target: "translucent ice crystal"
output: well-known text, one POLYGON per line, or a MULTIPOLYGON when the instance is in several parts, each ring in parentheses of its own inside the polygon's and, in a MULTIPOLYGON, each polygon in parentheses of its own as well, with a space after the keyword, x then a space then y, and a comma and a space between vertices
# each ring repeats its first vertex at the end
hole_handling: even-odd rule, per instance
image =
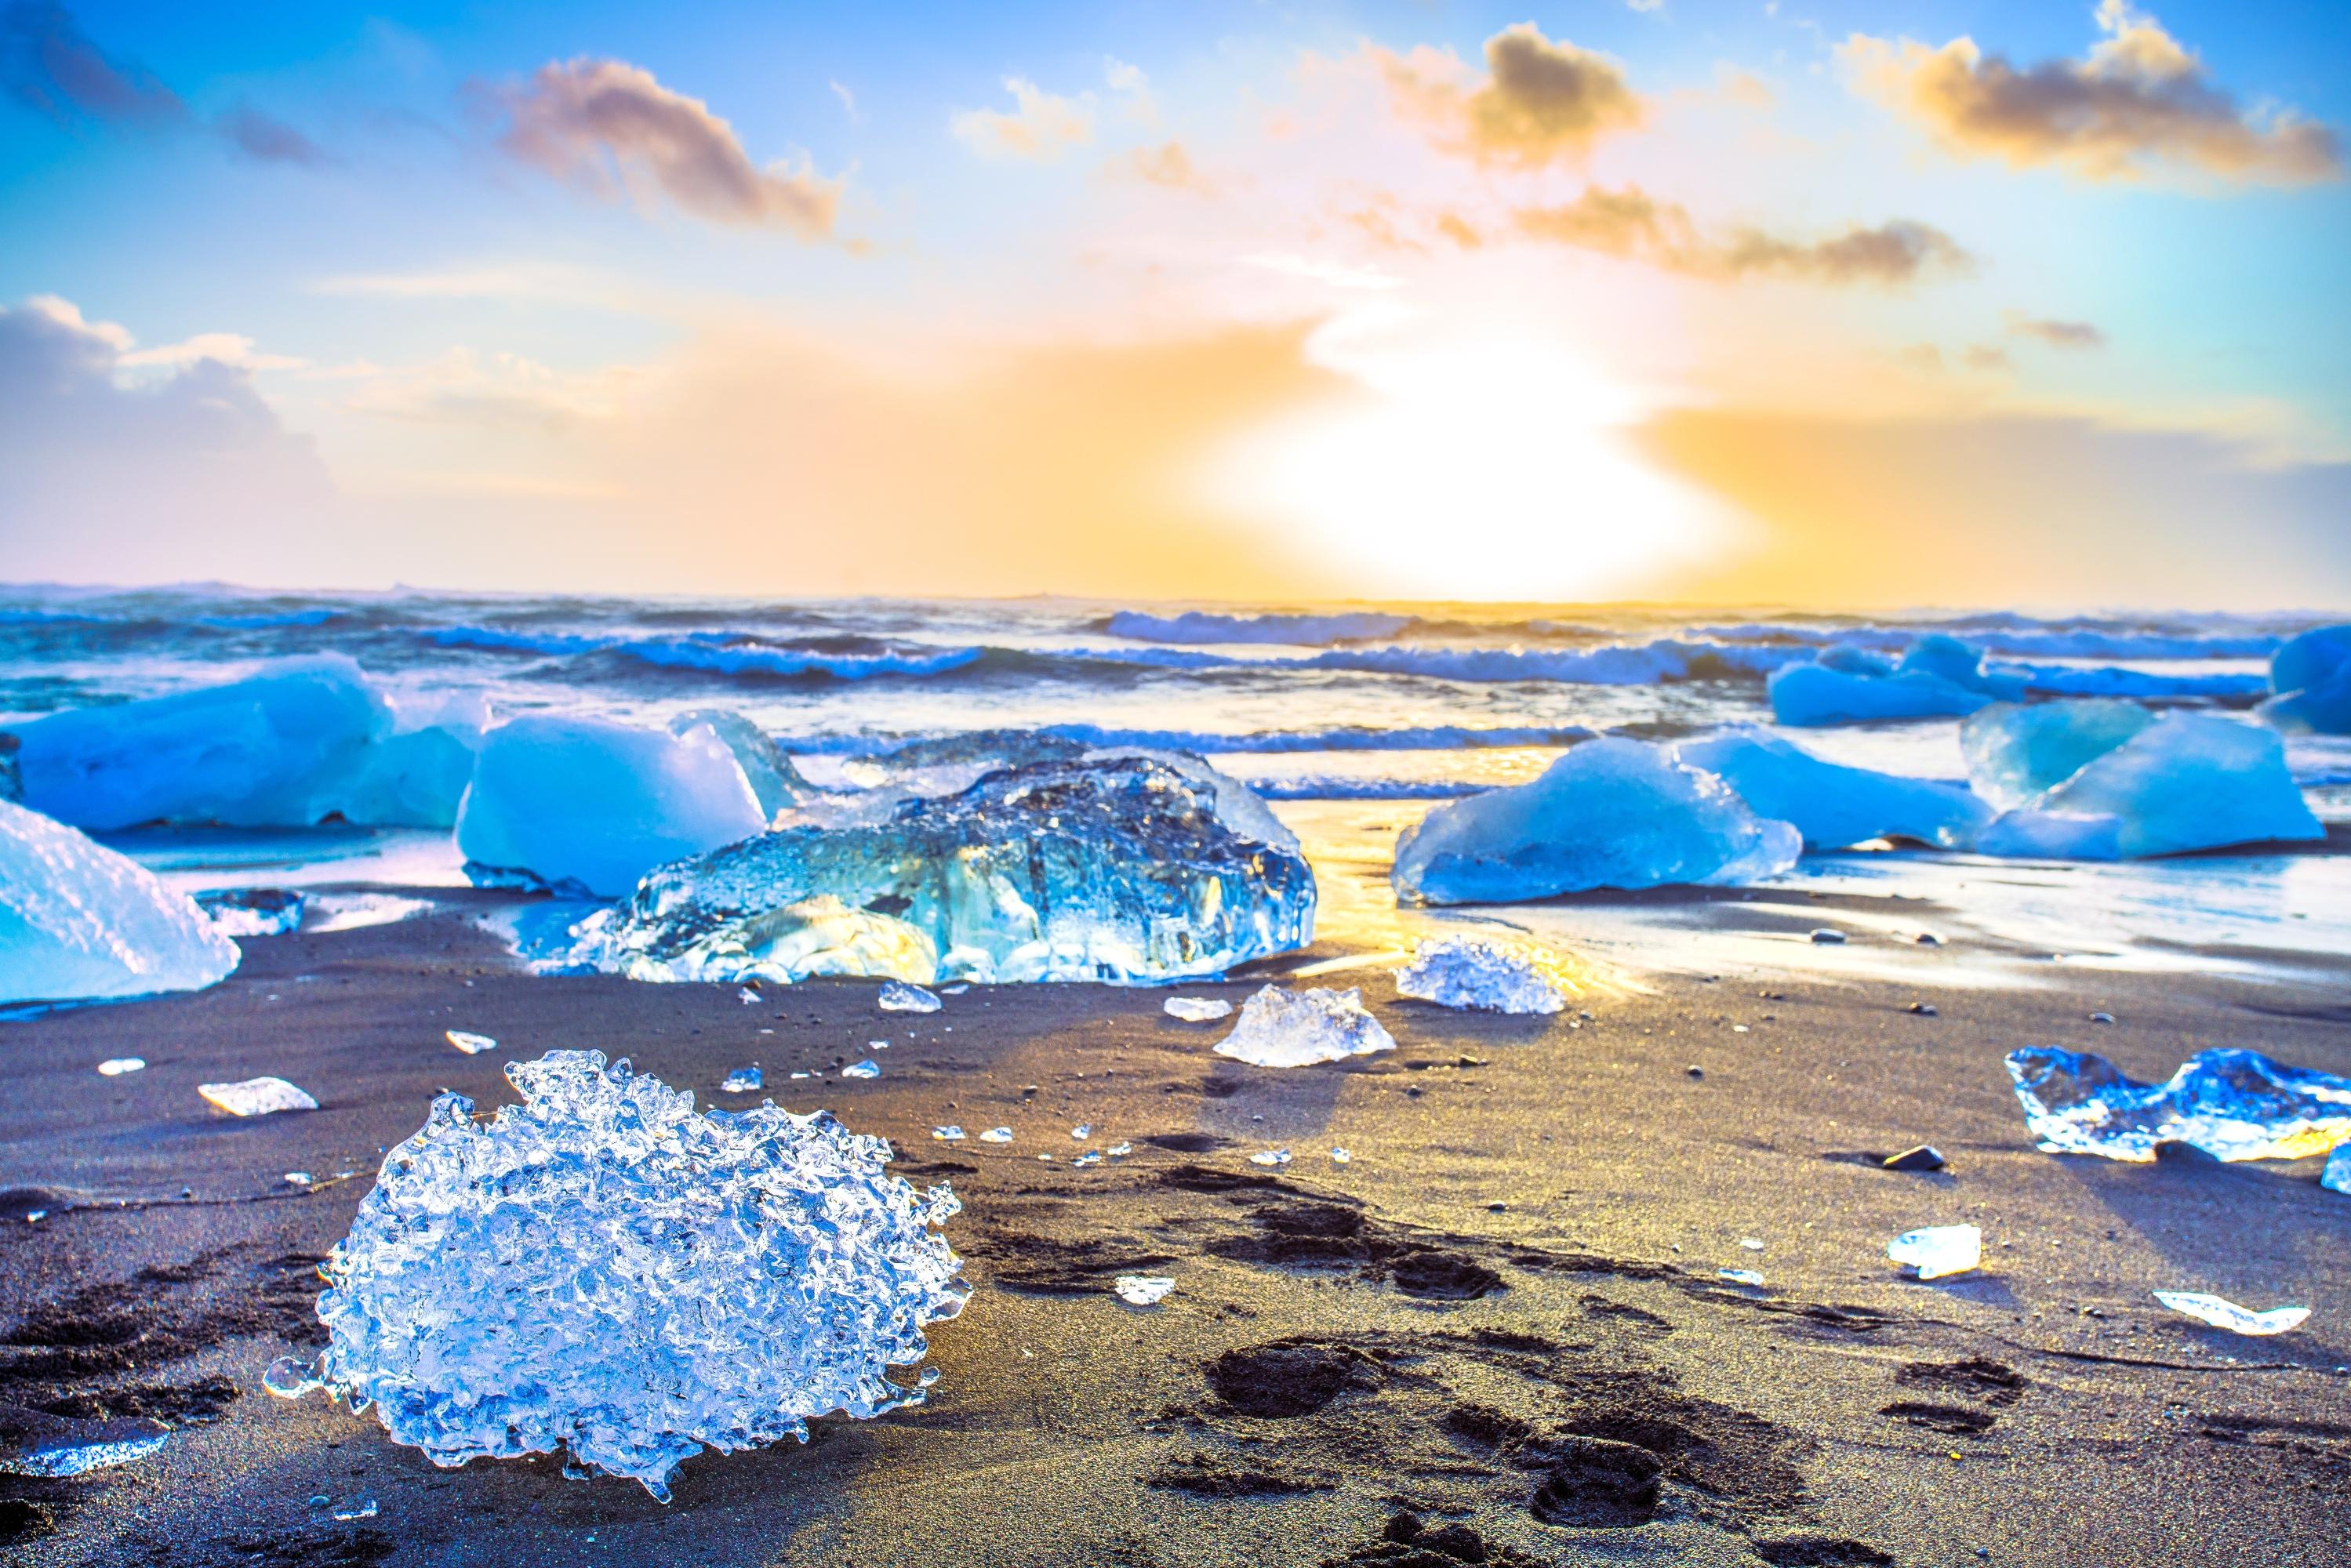
POLYGON ((2114 698, 2085 698, 2029 705, 1994 704, 1966 718, 1960 726, 1960 741, 1970 779, 1976 791, 2000 810, 2014 809, 2070 778, 2088 763, 2124 743, 2155 722, 2153 714, 2137 703, 2114 698))
POLYGON ((1135 1307, 1152 1307, 1161 1302, 1174 1291, 1176 1282, 1172 1276, 1121 1275, 1113 1280, 1113 1290, 1122 1301, 1135 1307))
POLYGON ((2103 1056, 2041 1046, 2011 1051, 2005 1061, 2030 1129, 2046 1152, 2085 1154, 2133 1162, 2153 1161, 2159 1143, 2184 1143, 2223 1161, 2294 1158, 2325 1153, 2351 1137, 2351 1080, 2281 1064, 2251 1051, 2220 1048, 2194 1055, 2162 1084, 2134 1082, 2103 1056))
POLYGON ((161 1448, 170 1433, 159 1421, 139 1416, 103 1420, 55 1416, 12 1405, 0 1406, 0 1473, 49 1479, 72 1477, 133 1462, 161 1448))
POLYGON ((239 888, 203 892, 193 895, 198 907, 204 911, 214 929, 230 937, 281 935, 299 928, 307 902, 306 895, 297 891, 268 888, 239 888))
POLYGON ((722 1082, 719 1092, 731 1094, 757 1092, 763 1087, 763 1072, 758 1067, 747 1067, 732 1071, 722 1082))
POLYGON ((280 1077, 265 1076, 239 1082, 199 1084, 198 1092, 203 1099, 232 1115, 245 1117, 319 1109, 318 1102, 308 1092, 280 1077))
POLYGON ((926 1014, 940 1010, 943 1004, 938 996, 923 987, 892 979, 883 986, 877 1003, 881 1011, 926 1014))
POLYGON ((2278 649, 2273 660, 2271 684, 2277 695, 2261 706, 2259 715, 2279 728, 2340 735, 2351 734, 2351 623, 2314 628, 2293 638, 2278 649))
POLYGON ((1230 1002, 1220 998, 1207 998, 1169 997, 1164 1004, 1163 1010, 1166 1015, 1186 1022, 1204 1022, 1217 1020, 1230 1015, 1232 1009, 1230 1002))
POLYGON ((1923 1228, 1901 1235, 1888 1244, 1887 1256, 1892 1262, 1913 1267, 1921 1281, 1975 1270, 1980 1261, 1981 1241, 1980 1228, 1970 1225, 1923 1228))
MULTIPOLYGON (((675 1465, 705 1446, 726 1452, 807 1436, 807 1421, 834 1411, 864 1417, 923 1398, 884 1375, 927 1354, 925 1324, 956 1315, 969 1293, 946 1240, 931 1231, 960 1207, 945 1184, 923 1195, 886 1171, 887 1142, 850 1133, 827 1113, 695 1111, 693 1097, 592 1051, 557 1051, 506 1071, 526 1101, 478 1124, 466 1098, 438 1096, 422 1130, 393 1150, 328 1265, 318 1312, 331 1336, 315 1376, 360 1410, 372 1404, 389 1434, 443 1466, 565 1449, 573 1462, 636 1479, 659 1499, 675 1465)), ((298 1391, 307 1379, 272 1373, 271 1389, 298 1391)))
POLYGON ((2256 1312, 2214 1294, 2160 1291, 2154 1292, 2157 1300, 2168 1309, 2240 1335, 2264 1336, 2285 1333, 2300 1325, 2311 1314, 2307 1307, 2287 1306, 2256 1312))
POLYGON ((211 986, 235 967, 241 956, 235 944, 216 930, 192 901, 128 858, 99 844, 77 830, 7 801, 0 801, 0 1002, 137 996, 211 986))
POLYGON ((2110 842, 2109 856, 2155 856, 2240 843, 2320 839, 2325 835, 2289 770, 2282 737, 2272 730, 2210 714, 2179 712, 2167 715, 2084 765, 2069 777, 1994 821, 1979 838, 1977 848, 1987 853, 2043 852, 2072 836, 2079 847, 2059 851, 2077 858, 2095 858, 2110 842))
POLYGON ((99 1061, 97 1070, 100 1075, 110 1077, 120 1076, 143 1071, 146 1065, 143 1059, 136 1057, 109 1059, 99 1061))
POLYGON ((2351 1141, 2336 1145, 2322 1173, 2321 1185, 2328 1190, 2351 1196, 2351 1141))
POLYGON ((474 1032, 452 1029, 444 1030, 444 1038, 452 1047, 468 1055, 478 1054, 496 1050, 498 1043, 495 1038, 474 1032))
POLYGON ((1397 995, 1431 1001, 1448 1008, 1519 1014, 1550 1014, 1564 1009, 1571 988, 1554 955, 1536 946, 1480 937, 1459 937, 1419 943, 1412 961, 1396 974, 1397 995))
POLYGON ((1828 762, 1777 735, 1751 727, 1737 727, 1677 747, 1676 756, 1686 765, 1721 776, 1760 817, 1794 822, 1809 849, 1836 848, 1882 837, 1905 838, 1946 848, 1965 848, 1993 813, 1964 787, 1828 762))
POLYGON ((684 712, 671 720, 669 729, 681 737, 695 727, 708 727, 734 756, 752 789, 764 818, 770 819, 816 792, 768 735, 743 715, 729 709, 707 708, 684 712))
POLYGON ((1000 1126, 987 1130, 980 1134, 981 1141, 992 1144, 1008 1144, 1013 1141, 1015 1135, 1013 1130, 1008 1126, 1000 1126))
POLYGON ((874 1061, 868 1059, 841 1068, 841 1078, 855 1080, 872 1080, 881 1077, 881 1070, 874 1061))
POLYGON ((1395 1049, 1396 1043, 1377 1019, 1362 1006, 1359 990, 1311 989, 1290 992, 1270 983, 1246 1002, 1233 1031, 1215 1048, 1216 1053, 1258 1066, 1282 1068, 1310 1065, 1395 1049))

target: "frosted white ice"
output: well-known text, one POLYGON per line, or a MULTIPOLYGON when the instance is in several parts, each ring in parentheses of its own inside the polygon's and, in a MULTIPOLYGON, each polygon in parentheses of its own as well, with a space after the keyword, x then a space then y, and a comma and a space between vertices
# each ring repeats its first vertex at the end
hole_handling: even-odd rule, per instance
POLYGON ((266 888, 238 888, 201 892, 193 897, 215 929, 229 938, 281 935, 300 928, 306 908, 307 895, 291 890, 266 888))
POLYGON ((1186 1022, 1207 1022, 1225 1018, 1232 1012, 1231 1002, 1221 998, 1209 998, 1170 997, 1164 1002, 1163 1010, 1166 1015, 1186 1022))
POLYGON ((240 953, 184 894, 174 892, 137 863, 61 822, 0 800, 0 1002, 129 997, 207 987, 225 977, 238 965, 240 953))
POLYGON ((879 1078, 882 1071, 874 1061, 868 1059, 841 1068, 841 1078, 855 1080, 871 1080, 879 1078))
POLYGON ((944 1005, 938 996, 921 986, 891 979, 882 987, 877 1004, 880 1010, 886 1012, 925 1014, 939 1011, 944 1005))
POLYGON ((2310 1308, 2291 1305, 2261 1312, 2247 1309, 2219 1296, 2206 1293, 2158 1291, 2153 1294, 2165 1307, 2220 1329, 2241 1335, 2268 1336, 2295 1329, 2310 1316, 2310 1308))
POLYGON ((1395 1040, 1362 1004, 1359 991, 1322 988, 1292 991, 1270 984, 1246 1001, 1234 1030, 1215 1048, 1216 1053, 1256 1066, 1285 1068, 1315 1064, 1395 1049, 1395 1040))
POLYGON ((1171 1276, 1120 1275, 1113 1280, 1113 1290, 1121 1300, 1130 1305, 1139 1307, 1155 1306, 1162 1301, 1174 1291, 1176 1282, 1171 1276))
POLYGON ((281 1077, 264 1076, 243 1081, 200 1084, 197 1091, 204 1101, 235 1116, 246 1117, 319 1109, 318 1103, 310 1094, 281 1077))
POLYGON ((1564 1009, 1571 991, 1556 955, 1536 946, 1483 937, 1457 937, 1419 943, 1413 959, 1396 974, 1397 995, 1431 1001, 1448 1008, 1519 1014, 1551 1014, 1564 1009))
POLYGON ((495 1038, 474 1032, 452 1029, 444 1031, 444 1038, 451 1046, 468 1055, 477 1054, 496 1050, 498 1043, 495 1038))
POLYGON ((726 1076, 720 1087, 722 1092, 732 1094, 756 1092, 763 1087, 763 1071, 756 1066, 734 1070, 726 1076))
POLYGON ((97 1071, 100 1075, 110 1077, 120 1076, 143 1071, 146 1065, 143 1059, 136 1057, 105 1059, 98 1064, 97 1071))
POLYGON ((1928 1281, 1975 1270, 1980 1262, 1981 1240, 1980 1228, 1972 1224, 1919 1228, 1900 1235, 1888 1244, 1887 1256, 1894 1263, 1914 1267, 1920 1281, 1928 1281))

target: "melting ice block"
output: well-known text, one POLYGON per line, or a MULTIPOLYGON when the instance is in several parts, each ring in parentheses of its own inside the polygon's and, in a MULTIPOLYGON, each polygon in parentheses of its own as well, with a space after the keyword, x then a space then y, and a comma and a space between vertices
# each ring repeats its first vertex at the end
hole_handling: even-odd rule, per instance
POLYGON ((1292 992, 1270 983, 1245 1003, 1234 1030, 1215 1048, 1216 1053, 1256 1066, 1284 1068, 1314 1064, 1395 1049, 1395 1040, 1362 1004, 1359 990, 1316 988, 1292 992))
POLYGON ((308 903, 305 894, 290 890, 269 888, 238 888, 200 892, 193 896, 198 906, 204 912, 214 929, 230 937, 281 935, 298 929, 308 903))
POLYGON ((2325 831, 2290 775, 2282 737, 2271 730, 2208 714, 2173 713, 2157 720, 1991 825, 1979 838, 1979 848, 1988 853, 2048 852, 2025 846, 2070 846, 2078 858, 2093 858, 2108 831, 2095 819, 2111 817, 2114 853, 2135 859, 2241 843, 2320 839, 2325 831))
POLYGON ((453 828, 491 718, 486 702, 479 694, 464 693, 433 697, 392 697, 391 729, 373 737, 349 779, 335 793, 335 808, 347 821, 362 825, 453 828))
POLYGON ((1144 983, 1218 974, 1238 963, 1301 946, 1311 940, 1315 882, 1293 838, 1245 788, 1192 758, 1119 753, 992 770, 956 795, 898 800, 880 821, 786 818, 774 831, 651 872, 611 919, 582 928, 581 959, 641 979, 796 979, 813 973, 880 975, 910 982, 1074 980, 1144 983))
POLYGON ((2310 1309, 2299 1306, 2281 1307, 2263 1312, 2250 1310, 2214 1294, 2158 1291, 2153 1294, 2163 1306, 2216 1327, 2241 1335, 2266 1336, 2287 1332, 2298 1326, 2310 1316, 2310 1309))
POLYGON ((925 1014, 940 1011, 944 1004, 937 995, 920 986, 892 979, 882 987, 877 1004, 880 1010, 886 1012, 925 1014))
POLYGON ((746 716, 730 709, 706 708, 685 711, 671 720, 670 732, 682 737, 696 727, 708 727, 734 755, 754 793, 764 819, 769 820, 817 792, 768 734, 746 716))
POLYGON ((1636 740, 1609 738, 1578 744, 1527 785, 1500 789, 1437 806, 1399 837, 1392 879, 1400 901, 1426 904, 1509 903, 1598 888, 1636 889, 1671 883, 1735 884, 1777 875, 1794 864, 1802 850, 1801 833, 1792 822, 1758 817, 1720 778, 1678 764, 1664 750, 1636 740))
POLYGON ((501 725, 487 736, 456 823, 456 845, 485 880, 521 879, 550 886, 571 884, 605 897, 625 895, 652 867, 750 837, 763 828, 767 821, 735 755, 708 726, 696 726, 682 736, 576 716, 528 715, 501 725))
POLYGON ((1427 1000, 1448 1008, 1519 1014, 1551 1014, 1564 1009, 1573 989, 1555 954, 1531 945, 1481 937, 1458 937, 1418 943, 1414 958, 1396 974, 1395 986, 1398 996, 1427 1000))
POLYGON ((69 827, 13 803, 0 801, 0 1001, 56 1000, 127 997, 210 987, 236 967, 240 951, 185 894, 175 892, 135 862, 69 827))
POLYGON ((2114 698, 2087 698, 2024 705, 2002 703, 1986 706, 1965 719, 1960 727, 1960 743, 1970 781, 1977 792, 2001 810, 2020 807, 2074 776, 2085 765, 2126 742, 2154 723, 2154 715, 2137 703, 2114 698))
POLYGON ((317 1110, 319 1104, 309 1093, 287 1081, 275 1076, 263 1076, 243 1081, 199 1084, 199 1096, 217 1108, 237 1117, 261 1116, 286 1112, 317 1110))
POLYGON ((1793 821, 1809 849, 1832 849, 1881 837, 1902 837, 1945 848, 1965 848, 1993 813, 1965 788, 1827 762, 1781 737, 1743 726, 1678 746, 1676 755, 1684 765, 1721 776, 1759 817, 1793 821))
POLYGON ((1918 1281, 1928 1281, 1975 1270, 1980 1263, 1980 1230, 1974 1225, 1926 1228, 1909 1231, 1891 1240, 1886 1250, 1890 1261, 1915 1268, 1918 1281))
POLYGON ((479 1054, 496 1050, 499 1043, 495 1038, 471 1031, 450 1029, 444 1030, 444 1038, 450 1045, 463 1053, 470 1055, 479 1054))
POLYGON ((273 1393, 321 1385, 377 1413, 390 1436, 443 1466, 565 1449, 576 1463, 633 1478, 662 1500, 674 1467, 705 1447, 728 1451, 806 1437, 809 1420, 835 1411, 864 1418, 924 1397, 884 1375, 927 1354, 925 1325, 956 1315, 969 1293, 946 1240, 932 1231, 960 1207, 945 1184, 924 1195, 887 1171, 887 1141, 852 1134, 827 1113, 798 1116, 773 1107, 696 1114, 691 1096, 594 1052, 558 1051, 506 1071, 525 1101, 478 1124, 466 1098, 440 1095, 421 1131, 391 1152, 345 1239, 331 1252, 318 1310, 330 1338, 311 1379, 272 1376, 273 1393))
POLYGON ((2030 1129, 2046 1152, 2095 1155, 2124 1161, 2152 1161, 2159 1143, 2184 1143, 2223 1161, 2295 1158, 2326 1152, 2351 1136, 2351 1080, 2283 1065, 2251 1051, 2218 1048, 2189 1058, 2168 1081, 2155 1085, 2131 1080, 2105 1058, 2049 1046, 2011 1051, 2005 1061, 2030 1129))
POLYGON ((1142 1307, 1156 1306, 1174 1291, 1176 1281, 1171 1276, 1121 1275, 1113 1280, 1113 1289, 1120 1300, 1132 1306, 1142 1307))
POLYGON ((1198 1023, 1216 1020, 1228 1016, 1233 1011, 1230 1002, 1221 998, 1170 997, 1164 1002, 1163 1010, 1166 1015, 1183 1021, 1198 1023))
POLYGON ((1980 653, 1959 640, 1938 632, 1917 639, 1896 665, 1858 650, 1832 647, 1811 662, 1782 666, 1767 679, 1776 719, 1782 724, 1805 727, 1970 714, 1996 700, 2013 699, 2024 692, 2022 679, 1985 671, 1980 653))
POLYGON ((2276 695, 2259 707, 2260 716, 2281 729, 2342 735, 2351 734, 2351 624, 2340 624, 2306 631, 2285 643, 2273 658, 2270 685, 2276 695))

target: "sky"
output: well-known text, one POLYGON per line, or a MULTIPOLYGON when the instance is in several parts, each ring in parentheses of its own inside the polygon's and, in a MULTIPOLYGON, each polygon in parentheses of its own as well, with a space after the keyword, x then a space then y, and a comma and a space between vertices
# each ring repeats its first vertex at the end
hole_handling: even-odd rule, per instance
POLYGON ((0 580, 772 595, 1047 593, 1131 600, 1454 600, 2256 610, 2351 605, 2351 8, 2334 1, 1578 0, 1554 5, 1245 3, 848 6, 390 4, 205 6, 0 0, 0 580))

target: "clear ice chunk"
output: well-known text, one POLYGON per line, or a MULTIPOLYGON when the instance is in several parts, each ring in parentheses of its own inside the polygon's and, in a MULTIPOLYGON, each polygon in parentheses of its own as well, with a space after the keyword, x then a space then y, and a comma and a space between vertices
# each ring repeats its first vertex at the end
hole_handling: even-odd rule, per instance
POLYGON ((1092 1136, 1092 1129, 1091 1124, 1081 1124, 1071 1129, 1070 1135, 1073 1141, 1084 1141, 1092 1136))
POLYGON ((2295 1329, 2310 1316, 2310 1308, 2289 1305, 2262 1312, 2247 1309, 2219 1296, 2206 1293, 2155 1291, 2155 1298, 2167 1308, 2218 1328, 2241 1335, 2268 1336, 2295 1329))
POLYGON ((963 1141, 966 1135, 964 1129, 958 1124, 947 1124, 933 1127, 931 1135, 935 1141, 953 1142, 963 1141))
POLYGON ((939 1011, 944 1005, 938 996, 921 986, 892 979, 883 985, 877 1004, 879 1009, 885 1012, 925 1014, 939 1011))
POLYGON ((982 1142, 992 1144, 1010 1144, 1014 1139, 1014 1130, 1008 1126, 1001 1126, 986 1130, 980 1136, 982 1142))
POLYGON ((0 801, 0 1002, 129 997, 209 987, 231 972, 240 961, 239 950, 185 894, 172 890, 144 868, 72 828, 8 801, 0 801))
POLYGON ((1984 707, 1963 720, 1959 733, 1969 778, 1976 792, 2001 810, 2015 809, 2072 777, 2086 764, 2124 743, 2155 722, 2153 714, 2137 703, 2114 698, 2083 698, 2024 705, 2001 703, 1984 707))
POLYGON ((204 910, 215 930, 229 937, 270 936, 289 933, 300 927, 307 901, 306 895, 297 891, 269 888, 237 888, 200 892, 193 896, 199 908, 204 910))
POLYGON ((659 1499, 675 1465, 705 1447, 727 1452, 807 1436, 807 1421, 831 1412, 866 1417, 923 1398, 884 1375, 927 1354, 925 1324, 956 1315, 969 1293, 946 1240, 932 1231, 960 1207, 944 1184, 923 1195, 886 1171, 888 1143, 852 1134, 826 1112, 798 1116, 776 1108, 696 1113, 692 1097, 591 1051, 557 1051, 505 1071, 525 1100, 479 1124, 465 1097, 438 1096, 422 1130, 394 1149, 327 1265, 318 1313, 330 1335, 319 1378, 359 1410, 372 1406, 390 1436, 442 1465, 565 1450, 573 1463, 636 1479, 659 1499))
POLYGON ((0 1405, 0 1473, 52 1479, 67 1478, 131 1463, 156 1451, 167 1441, 170 1431, 158 1421, 142 1417, 100 1420, 56 1416, 14 1405, 0 1405))
POLYGON ((1972 1271, 1980 1266, 1981 1252, 1980 1228, 1972 1225, 1926 1228, 1909 1231, 1893 1239, 1887 1246, 1887 1258, 1896 1264, 1914 1267, 1917 1280, 1928 1281, 1972 1271))
POLYGON ((1151 1307, 1158 1304, 1174 1291, 1176 1281, 1172 1277, 1142 1275, 1120 1275, 1113 1280, 1113 1290, 1122 1301, 1134 1307, 1151 1307))
POLYGON ((2337 1145, 2331 1154, 2322 1174, 2321 1186, 2328 1190, 2351 1196, 2351 1141, 2337 1145))
POLYGON ((2163 716, 1992 823, 1977 845, 1987 853, 2010 853, 2016 843, 2063 841, 2059 826, 2041 819, 2062 817, 2075 838, 2076 858, 2092 858, 2105 829, 2095 820, 2111 818, 2114 854, 2133 859, 2242 843, 2318 840, 2325 833, 2291 775, 2282 737, 2273 731, 2210 714, 2177 712, 2163 716))
POLYGON ((871 1080, 880 1078, 882 1071, 876 1062, 869 1059, 841 1068, 841 1076, 845 1079, 857 1080, 871 1080))
POLYGON ((2022 680, 1985 671, 1980 652, 1948 634, 1935 633, 1916 640, 1896 665, 1856 649, 1831 648, 1810 662, 1784 665, 1768 676, 1767 688, 1777 722, 1799 727, 1907 718, 1967 716, 1997 700, 2012 700, 2023 695, 2022 680))
POLYGON ((1535 780, 1437 805, 1398 839, 1392 878, 1400 901, 1421 904, 1506 903, 1599 888, 1638 889, 1670 883, 1736 884, 1777 875, 1793 866, 1802 847, 1800 831, 1788 821, 1757 817, 1721 778, 1680 765, 1665 750, 1640 741, 1613 737, 1580 743, 1535 780))
POLYGON ((1763 1287, 1766 1282, 1765 1276, 1757 1270, 1740 1269, 1721 1269, 1718 1271, 1718 1277, 1730 1283, 1751 1288, 1763 1287))
POLYGON ((823 899, 827 917, 890 923, 904 938, 867 944, 885 962, 860 970, 924 985, 957 978, 987 982, 1068 980, 1148 983, 1208 975, 1311 941, 1314 877, 1291 837, 1243 787, 1193 758, 1156 754, 1041 762, 989 772, 956 796, 900 800, 883 820, 820 822, 804 812, 763 835, 653 871, 607 922, 582 924, 581 960, 639 979, 794 978, 851 969, 810 967, 805 910, 823 899))
POLYGON ((492 1037, 474 1032, 452 1029, 444 1030, 444 1038, 452 1047, 468 1055, 484 1053, 497 1049, 498 1041, 492 1037))
POLYGON ((1451 1009, 1495 1011, 1509 1014, 1550 1014, 1563 1010, 1573 988, 1556 955, 1532 945, 1480 937, 1456 937, 1418 943, 1413 960, 1396 973, 1395 987, 1398 996, 1426 1000, 1451 1009))
POLYGON ((734 753, 705 725, 679 736, 580 716, 533 713, 492 728, 486 738, 456 823, 456 843, 476 880, 503 884, 516 880, 612 898, 625 894, 653 867, 758 834, 767 821, 734 753))
POLYGON ((1258 1152, 1249 1156, 1250 1164, 1266 1167, 1278 1167, 1290 1164, 1292 1156, 1288 1148, 1275 1148, 1258 1152))
POLYGON ((2271 686, 2276 695, 2260 706, 2259 716, 2280 729, 2336 735, 2351 734, 2351 623, 2312 628, 2285 642, 2272 658, 2271 686))
POLYGON ((145 1060, 136 1057, 105 1059, 98 1064, 97 1071, 101 1076, 115 1077, 143 1071, 146 1066, 145 1060))
POLYGON ((1169 997, 1164 1004, 1163 1010, 1166 1015, 1186 1022, 1204 1022, 1217 1020, 1230 1015, 1233 1009, 1230 1001, 1220 998, 1169 997))
POLYGON ((351 1522, 377 1517, 380 1507, 374 1498, 361 1494, 343 1508, 333 1511, 332 1518, 339 1522, 351 1522))
POLYGON ((1721 777, 1759 817, 1794 822, 1808 849, 1834 849, 1880 838, 1903 838, 1942 848, 1966 848, 1993 813, 1966 788, 1828 762, 1782 737, 1751 727, 1739 727, 1679 745, 1675 753, 1683 764, 1721 777))
POLYGON ((319 1104, 310 1094, 281 1077, 264 1076, 238 1082, 199 1084, 199 1096, 219 1109, 237 1117, 259 1116, 285 1112, 316 1110, 319 1104))
POLYGON ((768 821, 818 793, 766 732, 747 717, 731 709, 704 708, 682 712, 669 722, 670 732, 682 737, 696 727, 707 727, 735 757, 753 791, 763 818, 768 821))
POLYGON ((1339 991, 1322 988, 1292 992, 1270 983, 1246 1002, 1234 1030, 1215 1047, 1215 1053, 1257 1066, 1284 1068, 1316 1064, 1395 1049, 1395 1041, 1362 1003, 1358 988, 1339 991))
POLYGON ((2351 1137, 2351 1080, 2285 1065, 2242 1049, 2215 1049, 2191 1057, 2164 1083, 2139 1083, 2102 1056, 2050 1046, 2011 1051, 2005 1061, 2029 1127, 2045 1152, 2093 1155, 2136 1163, 2154 1160, 2160 1143, 2185 1143, 2220 1160, 2290 1159, 2325 1153, 2351 1137))
POLYGON ((763 1072, 758 1066, 736 1069, 726 1076, 720 1087, 722 1092, 735 1094, 755 1092, 763 1087, 763 1072))

